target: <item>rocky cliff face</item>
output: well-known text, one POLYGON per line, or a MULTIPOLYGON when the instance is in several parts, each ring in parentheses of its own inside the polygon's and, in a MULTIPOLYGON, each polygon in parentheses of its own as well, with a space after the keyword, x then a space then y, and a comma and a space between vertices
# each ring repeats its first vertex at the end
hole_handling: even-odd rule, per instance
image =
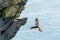
POLYGON ((27 20, 27 18, 22 18, 24 19, 17 19, 16 21, 12 22, 10 21, 7 25, 6 23, 4 27, 0 29, 0 40, 9 40, 13 37, 14 37, 16 33, 22 25, 26 24, 27 20), (9 25, 10 23, 10 27, 9 25))
POLYGON ((9 40, 14 37, 19 28, 27 22, 27 18, 17 19, 17 17, 19 17, 21 13, 25 8, 25 3, 26 5, 27 0, 0 0, 0 40, 9 40))

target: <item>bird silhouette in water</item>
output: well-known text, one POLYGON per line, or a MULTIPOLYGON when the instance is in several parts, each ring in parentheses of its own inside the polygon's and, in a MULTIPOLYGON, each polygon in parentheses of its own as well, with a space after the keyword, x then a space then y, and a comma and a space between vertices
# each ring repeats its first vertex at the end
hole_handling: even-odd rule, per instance
POLYGON ((41 28, 39 26, 39 22, 37 17, 35 20, 35 26, 31 27, 31 30, 35 29, 42 32, 41 28))

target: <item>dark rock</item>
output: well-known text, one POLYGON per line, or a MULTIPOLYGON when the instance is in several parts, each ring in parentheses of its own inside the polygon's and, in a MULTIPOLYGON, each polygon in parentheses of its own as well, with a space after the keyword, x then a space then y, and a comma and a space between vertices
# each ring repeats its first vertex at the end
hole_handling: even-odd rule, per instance
POLYGON ((26 24, 27 20, 27 18, 17 19, 17 17, 19 17, 21 13, 25 8, 25 3, 26 5, 27 0, 0 0, 0 40, 9 40, 14 37, 17 32, 21 26, 26 24))
POLYGON ((13 23, 11 22, 11 23, 9 22, 8 24, 9 26, 7 26, 7 23, 5 27, 2 28, 2 29, 0 29, 0 40, 6 40, 6 37, 7 37, 7 40, 9 40, 14 37, 18 30, 22 25, 26 24, 27 21, 27 18, 23 18, 23 19, 17 19, 17 21, 14 21, 13 23), (10 24, 9 23, 10 23, 10 24), (11 23, 12 23, 12 24, 11 23), (11 24, 11 25, 10 25, 11 24), (6 28, 5 28, 6 27, 6 28))

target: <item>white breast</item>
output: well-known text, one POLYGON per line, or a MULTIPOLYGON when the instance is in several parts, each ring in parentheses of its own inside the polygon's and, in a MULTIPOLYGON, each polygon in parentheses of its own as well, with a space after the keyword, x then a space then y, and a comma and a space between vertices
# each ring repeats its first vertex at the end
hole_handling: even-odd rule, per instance
POLYGON ((39 28, 33 28, 30 30, 34 30, 39 31, 39 28))

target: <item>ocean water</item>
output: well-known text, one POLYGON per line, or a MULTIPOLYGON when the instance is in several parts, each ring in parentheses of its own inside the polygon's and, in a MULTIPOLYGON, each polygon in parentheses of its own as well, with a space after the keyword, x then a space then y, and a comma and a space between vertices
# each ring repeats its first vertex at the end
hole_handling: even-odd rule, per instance
POLYGON ((27 4, 26 5, 25 9, 22 13, 20 17, 21 18, 27 17, 28 18, 27 22, 23 27, 22 25, 19 31, 18 31, 16 35, 12 40, 60 40, 60 0, 28 0, 27 4), (34 30, 30 30, 31 27, 34 26, 36 16, 38 18, 39 22, 39 26, 42 30, 43 32, 38 31, 34 30))

